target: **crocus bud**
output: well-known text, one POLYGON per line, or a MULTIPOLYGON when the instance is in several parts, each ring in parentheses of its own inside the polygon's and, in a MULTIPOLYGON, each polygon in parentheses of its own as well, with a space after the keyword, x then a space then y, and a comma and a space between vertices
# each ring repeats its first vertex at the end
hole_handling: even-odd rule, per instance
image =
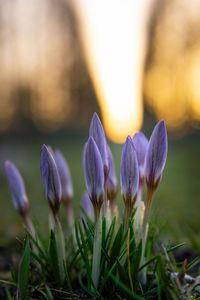
POLYGON ((160 181, 164 167, 166 162, 167 154, 167 136, 166 127, 164 122, 162 119, 155 127, 153 131, 150 139, 148 148, 145 160, 145 175, 147 184, 151 189, 155 189, 160 181))
POLYGON ((124 145, 123 148, 121 160, 120 178, 121 180, 121 189, 125 205, 126 215, 126 224, 127 222, 129 217, 130 217, 133 207, 134 204, 136 200, 136 195, 138 190, 139 180, 139 171, 137 157, 134 148, 132 140, 130 136, 128 136, 124 145))
POLYGON ((62 193, 61 200, 63 204, 65 207, 68 219, 68 227, 72 227, 74 223, 74 215, 72 206, 73 188, 72 183, 71 176, 68 165, 62 153, 57 149, 56 151, 55 149, 54 157, 57 167, 60 178, 62 193))
MULTIPOLYGON (((85 191, 85 192, 82 199, 82 206, 85 211, 87 214, 89 218, 93 219, 93 209, 92 204, 87 191, 85 191)), ((84 217, 83 213, 82 216, 84 217)))
POLYGON ((13 163, 9 161, 6 161, 5 164, 5 170, 7 178, 9 188, 12 199, 14 206, 16 209, 23 217, 28 213, 29 209, 29 205, 28 200, 26 194, 24 183, 22 178, 19 172, 13 163))
POLYGON ((60 179, 56 164, 54 159, 52 155, 46 146, 47 145, 43 145, 41 150, 40 163, 40 168, 41 176, 43 181, 45 196, 48 201, 49 204, 55 219, 59 216, 59 211, 61 196, 61 186, 60 179))
POLYGON ((141 180, 144 178, 144 170, 145 158, 148 146, 148 141, 144 134, 142 132, 138 132, 136 133, 135 133, 132 140, 133 140, 134 149, 135 149, 137 156, 139 169, 139 173, 141 180))
POLYGON ((29 205, 27 197, 23 180, 19 172, 13 163, 9 161, 5 161, 5 170, 7 178, 9 188, 12 199, 14 206, 19 213, 22 217, 27 227, 33 236, 35 236, 35 233, 34 228, 29 215, 29 205))
POLYGON ((92 136, 98 148, 102 159, 104 171, 105 179, 107 178, 109 169, 108 157, 107 150, 107 144, 105 135, 103 127, 97 113, 94 113, 90 126, 89 135, 92 136))
POLYGON ((101 207, 103 202, 104 194, 104 175, 102 159, 98 148, 92 136, 90 136, 87 143, 86 144, 84 150, 83 160, 84 172, 85 181, 88 194, 92 202, 94 208, 96 220, 99 216, 101 207))
POLYGON ((71 202, 71 200, 73 196, 73 189, 70 171, 67 163, 62 153, 57 149, 56 151, 55 149, 55 154, 54 156, 58 171, 60 178, 61 185, 62 191, 62 201, 67 204, 67 203, 71 202))
POLYGON ((147 153, 145 159, 145 174, 147 186, 147 197, 144 217, 143 224, 143 233, 146 237, 147 233, 147 228, 150 211, 151 206, 154 193, 161 179, 163 170, 166 162, 167 154, 167 136, 166 127, 164 122, 162 119, 155 127, 152 133, 149 143, 147 153))

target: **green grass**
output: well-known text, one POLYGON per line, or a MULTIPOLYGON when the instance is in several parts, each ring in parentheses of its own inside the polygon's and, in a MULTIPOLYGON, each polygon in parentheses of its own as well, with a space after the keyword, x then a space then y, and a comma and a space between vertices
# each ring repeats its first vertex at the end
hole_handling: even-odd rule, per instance
MULTIPOLYGON (((0 227, 0 246, 12 240, 22 232, 23 228, 20 218, 14 209, 12 203, 8 189, 3 167, 3 161, 9 159, 13 161, 20 171, 24 179, 31 208, 31 215, 37 219, 45 231, 48 215, 48 206, 43 196, 43 189, 41 180, 39 167, 40 149, 43 143, 49 144, 54 148, 59 148, 64 154, 68 162, 72 175, 75 193, 74 196, 73 206, 78 219, 81 198, 85 188, 82 164, 82 157, 83 147, 87 137, 66 137, 64 138, 52 138, 20 140, 5 141, 1 144, 0 153, 0 210, 1 214, 0 227)), ((190 226, 194 231, 199 232, 200 190, 200 154, 200 143, 195 139, 190 138, 180 141, 173 141, 169 142, 168 158, 162 181, 159 186, 154 198, 153 207, 158 216, 160 226, 162 226, 164 234, 168 237, 173 235, 176 238, 180 236, 180 239, 186 237, 185 226, 190 226)), ((122 145, 111 144, 111 148, 113 152, 118 178, 119 178, 122 145)), ((123 204, 121 198, 119 189, 118 194, 118 203, 122 209, 119 211, 123 212, 123 204)))

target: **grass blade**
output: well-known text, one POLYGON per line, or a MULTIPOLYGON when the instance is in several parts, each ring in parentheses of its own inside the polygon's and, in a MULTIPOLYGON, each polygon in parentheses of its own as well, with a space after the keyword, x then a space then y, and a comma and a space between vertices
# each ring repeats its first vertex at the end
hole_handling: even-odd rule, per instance
POLYGON ((25 300, 28 299, 28 282, 29 278, 30 262, 30 255, 31 251, 30 248, 29 239, 27 236, 25 244, 24 252, 21 263, 19 268, 18 277, 18 288, 19 296, 21 300, 25 300))

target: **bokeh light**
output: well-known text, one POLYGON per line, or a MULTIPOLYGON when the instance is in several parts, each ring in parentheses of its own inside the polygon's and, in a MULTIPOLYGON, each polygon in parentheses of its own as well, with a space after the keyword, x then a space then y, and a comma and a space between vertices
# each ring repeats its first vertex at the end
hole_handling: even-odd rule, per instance
POLYGON ((142 127, 144 106, 158 119, 165 119, 169 131, 176 136, 188 132, 192 127, 199 128, 200 120, 200 86, 199 81, 200 71, 200 23, 199 18, 200 2, 196 0, 189 1, 183 0, 170 0, 114 1, 79 0, 43 1, 35 0, 25 1, 21 0, 15 1, 0 1, 0 79, 1 83, 0 92, 0 133, 13 131, 24 118, 28 119, 40 131, 56 131, 60 129, 87 126, 93 111, 102 112, 102 117, 107 134, 111 139, 117 142, 123 142, 127 134, 131 134, 142 127), (96 97, 99 103, 99 108, 96 102, 96 97))
POLYGON ((142 86, 144 56, 146 48, 146 27, 149 5, 153 2, 144 0, 140 1, 104 1, 76 0, 76 7, 80 22, 79 28, 86 59, 103 115, 104 124, 108 137, 116 142, 123 142, 128 134, 132 134, 141 128, 143 117, 142 86))
POLYGON ((200 50, 199 38, 200 30, 199 12, 200 6, 200 2, 195 0, 189 2, 180 0, 170 1, 164 0, 157 10, 154 14, 154 19, 152 27, 152 38, 150 43, 148 59, 146 63, 146 68, 144 80, 144 90, 146 102, 148 106, 156 115, 157 119, 165 119, 167 125, 170 132, 176 135, 185 133, 194 124, 198 125, 200 118, 200 89, 199 72, 200 62, 199 58, 200 50))

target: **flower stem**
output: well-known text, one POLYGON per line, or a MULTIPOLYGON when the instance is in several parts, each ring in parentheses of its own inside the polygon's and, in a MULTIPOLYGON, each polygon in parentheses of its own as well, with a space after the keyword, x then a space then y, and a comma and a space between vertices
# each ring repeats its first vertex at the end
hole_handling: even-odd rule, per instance
POLYGON ((66 259, 65 250, 65 244, 63 232, 60 221, 58 219, 55 225, 55 234, 57 250, 58 260, 59 267, 60 279, 61 283, 63 284, 65 280, 65 276, 64 265, 66 259))
MULTIPOLYGON (((145 251, 147 238, 148 232, 148 222, 150 211, 151 206, 154 193, 154 189, 147 187, 147 197, 145 210, 143 222, 142 231, 142 253, 141 257, 140 266, 142 266, 145 262, 145 251)), ((146 268, 143 268, 140 273, 140 281, 143 286, 147 285, 146 284, 147 279, 146 276, 146 268)))
POLYGON ((92 279, 95 287, 97 288, 98 286, 100 271, 101 252, 102 234, 102 221, 101 214, 97 217, 95 231, 94 237, 93 252, 92 272, 92 279))
POLYGON ((27 213, 26 215, 25 213, 24 220, 26 225, 29 231, 33 237, 34 239, 35 237, 35 232, 32 221, 31 221, 29 213, 27 213))

